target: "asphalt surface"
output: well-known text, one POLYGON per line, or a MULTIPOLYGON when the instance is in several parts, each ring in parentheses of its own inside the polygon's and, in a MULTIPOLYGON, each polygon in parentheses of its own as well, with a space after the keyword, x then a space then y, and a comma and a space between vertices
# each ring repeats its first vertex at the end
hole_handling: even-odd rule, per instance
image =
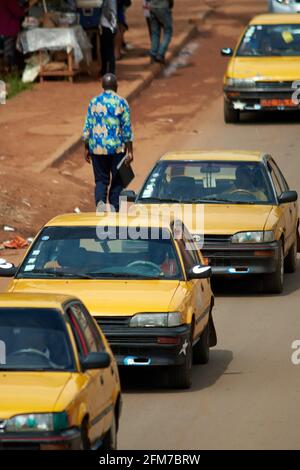
MULTIPOLYGON (((299 449, 298 424, 300 420, 299 394, 300 388, 300 367, 291 364, 292 341, 300 338, 300 272, 299 267, 295 274, 286 275, 284 291, 279 297, 259 294, 259 286, 236 282, 216 284, 216 306, 214 314, 218 337, 218 346, 212 350, 210 364, 203 366, 193 366, 193 385, 191 391, 174 391, 164 388, 159 375, 138 370, 123 378, 124 406, 119 439, 119 449, 299 449)), ((250 16, 265 10, 267 1, 246 2, 225 0, 211 17, 196 42, 190 63, 174 72, 168 79, 158 80, 134 107, 138 113, 137 134, 141 136, 144 128, 145 139, 138 146, 150 166, 151 159, 167 150, 199 148, 204 149, 249 149, 266 151, 272 154, 282 169, 292 188, 300 191, 298 142, 300 126, 300 116, 284 114, 249 115, 239 125, 224 125, 223 120, 223 104, 221 88, 222 73, 226 65, 226 58, 222 64, 218 55, 218 47, 234 45, 240 30, 250 16), (161 97, 159 110, 155 105, 156 101, 161 97), (168 98, 161 96, 161 90, 167 92, 168 98)), ((141 166, 141 180, 144 171, 141 166)))

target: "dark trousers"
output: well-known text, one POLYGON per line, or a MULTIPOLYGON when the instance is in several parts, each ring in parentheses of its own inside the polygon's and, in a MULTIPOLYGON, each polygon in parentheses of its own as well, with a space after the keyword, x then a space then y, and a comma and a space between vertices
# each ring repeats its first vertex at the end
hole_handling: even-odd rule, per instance
POLYGON ((124 156, 124 153, 105 155, 92 155, 92 159, 95 181, 95 201, 97 206, 100 201, 106 204, 108 195, 108 202, 114 207, 116 211, 119 211, 119 199, 123 186, 119 174, 117 170, 117 166, 124 156), (108 192, 109 183, 110 184, 109 195, 108 192))
POLYGON ((111 73, 115 74, 115 53, 114 40, 115 34, 108 28, 102 27, 101 40, 101 77, 107 73, 111 73))

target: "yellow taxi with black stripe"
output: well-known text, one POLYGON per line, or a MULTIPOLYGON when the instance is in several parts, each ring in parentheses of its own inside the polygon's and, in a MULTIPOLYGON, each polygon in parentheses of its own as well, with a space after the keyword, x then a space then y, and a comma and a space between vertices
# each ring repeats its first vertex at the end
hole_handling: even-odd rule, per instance
POLYGON ((82 302, 75 297, 52 294, 25 294, 0 294, 0 450, 59 450, 100 448, 104 450, 116 449, 116 440, 121 408, 121 393, 117 366, 106 339, 82 302))
POLYGON ((154 221, 138 215, 83 213, 58 216, 47 224, 40 232, 19 268, 2 269, 2 275, 14 275, 8 290, 12 292, 58 292, 79 295, 107 336, 119 366, 130 367, 162 367, 168 376, 170 385, 177 388, 188 388, 191 384, 192 359, 197 363, 207 363, 209 359, 209 348, 217 343, 212 314, 214 299, 210 284, 211 268, 203 264, 203 259, 188 231, 173 221, 160 220, 154 221))

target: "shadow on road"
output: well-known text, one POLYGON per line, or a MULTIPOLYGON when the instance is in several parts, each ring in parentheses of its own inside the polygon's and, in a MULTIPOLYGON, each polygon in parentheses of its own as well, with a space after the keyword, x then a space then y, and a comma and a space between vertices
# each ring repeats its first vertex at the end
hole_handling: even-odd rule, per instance
POLYGON ((300 289, 300 272, 292 274, 285 274, 284 283, 284 289, 282 294, 269 294, 264 292, 262 279, 258 278, 237 279, 212 280, 212 288, 216 297, 247 297, 255 295, 261 297, 279 297, 288 296, 300 289))
POLYGON ((263 125, 282 125, 286 124, 290 126, 291 125, 300 125, 300 112, 298 111, 283 112, 277 111, 279 112, 273 111, 274 112, 266 111, 264 112, 241 113, 241 119, 240 124, 244 126, 245 125, 258 125, 256 124, 263 125))
POLYGON ((155 368, 137 367, 133 369, 125 368, 120 368, 120 375, 123 394, 124 393, 189 393, 201 390, 212 386, 225 372, 233 358, 233 351, 217 349, 212 349, 211 352, 210 362, 206 365, 199 366, 194 365, 192 371, 192 387, 188 390, 180 390, 168 388, 167 375, 163 368, 155 368))

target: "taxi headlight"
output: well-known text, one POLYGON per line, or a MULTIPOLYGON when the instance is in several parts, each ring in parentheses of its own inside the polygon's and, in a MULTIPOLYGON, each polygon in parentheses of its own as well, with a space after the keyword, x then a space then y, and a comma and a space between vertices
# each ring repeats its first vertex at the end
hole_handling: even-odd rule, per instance
POLYGON ((34 432, 39 431, 43 432, 60 431, 64 430, 68 428, 68 415, 64 412, 59 413, 52 413, 30 414, 17 415, 11 418, 6 422, 5 427, 5 432, 34 432))
POLYGON ((243 79, 227 78, 226 80, 226 84, 227 86, 236 87, 242 87, 247 88, 252 87, 254 88, 256 84, 254 79, 243 79))
POLYGON ((273 242, 275 238, 274 237, 274 233, 271 229, 267 231, 256 231, 240 232, 233 235, 231 239, 232 243, 258 243, 273 242))
POLYGON ((140 313, 133 316, 130 321, 130 327, 172 327, 181 325, 182 321, 181 316, 179 312, 171 312, 167 313, 140 313))

